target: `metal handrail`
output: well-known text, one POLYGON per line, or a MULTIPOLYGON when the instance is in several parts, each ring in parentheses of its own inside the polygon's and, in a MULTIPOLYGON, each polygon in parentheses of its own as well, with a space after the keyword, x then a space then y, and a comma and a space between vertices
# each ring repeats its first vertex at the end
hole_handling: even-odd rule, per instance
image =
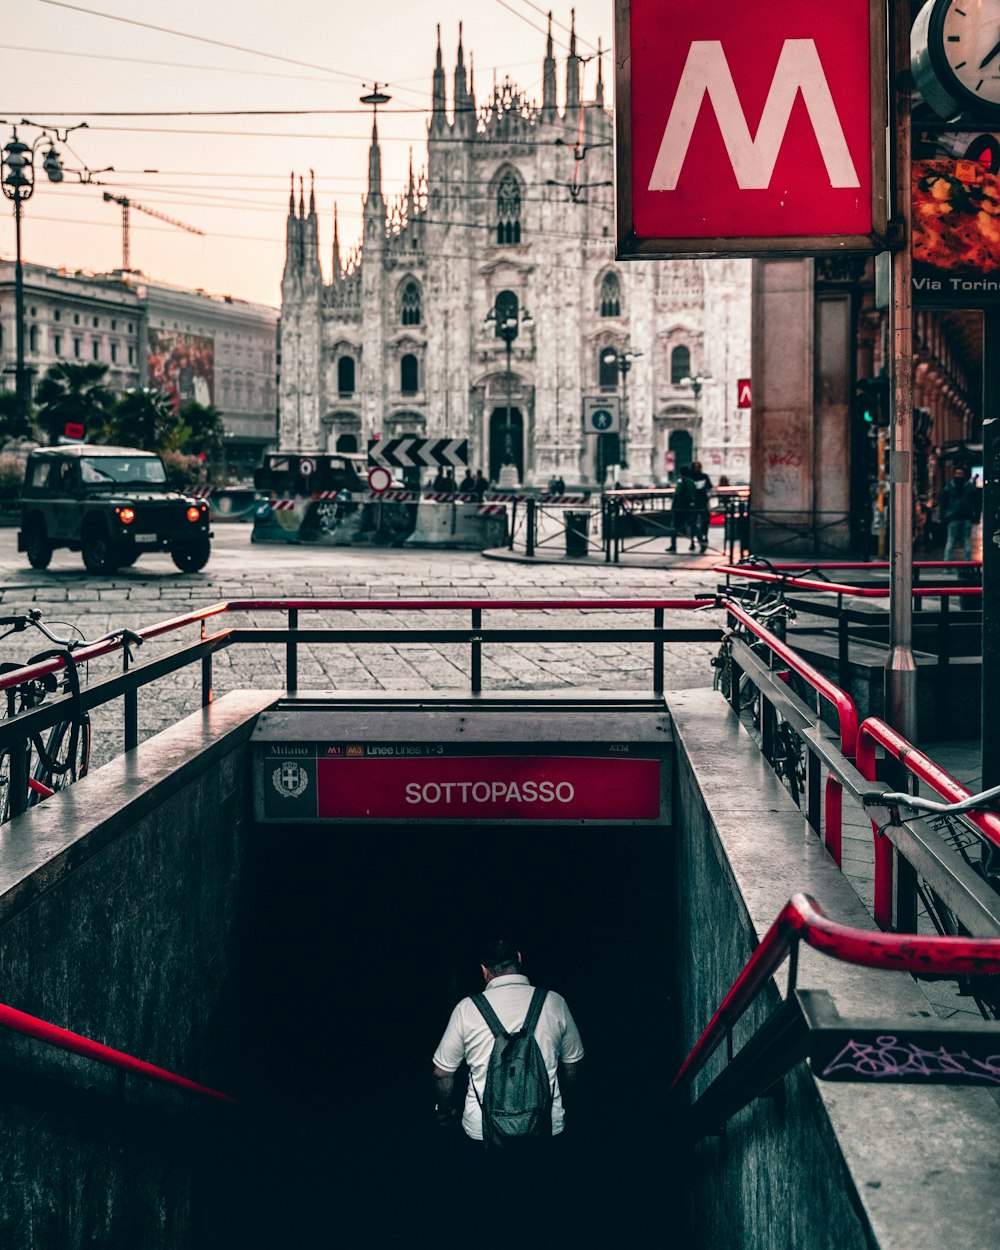
POLYGON ((858 728, 858 716, 856 707, 851 697, 801 657, 789 646, 761 625, 752 615, 731 599, 723 599, 723 605, 728 613, 770 649, 781 662, 803 679, 816 693, 832 705, 838 716, 841 752, 848 759, 853 759, 855 754, 858 728))
MULTIPOLYGON (((780 585, 785 588, 831 593, 849 597, 875 599, 888 599, 891 593, 889 587, 861 587, 845 583, 784 575, 779 571, 774 572, 736 564, 722 564, 715 567, 713 571, 722 574, 780 585)), ((912 588, 912 595, 917 598, 944 597, 982 597, 982 587, 971 585, 949 585, 945 586, 917 586, 912 588)))
MULTIPOLYGON (((881 719, 871 716, 860 725, 858 734, 857 768, 868 781, 876 781, 876 748, 881 747, 887 751, 914 777, 928 785, 943 798, 951 802, 958 802, 971 797, 971 791, 881 719)), ((875 837, 874 885, 874 914, 876 922, 884 929, 892 924, 894 872, 893 844, 881 832, 881 827, 875 819, 871 821, 875 837)), ((1000 814, 983 811, 969 811, 962 817, 973 825, 987 841, 1000 848, 1000 814)))
POLYGON ((171 1087, 230 1104, 236 1104, 236 1099, 222 1092, 201 1084, 118 1050, 4 1004, 0 1004, 0 1026, 59 1048, 171 1087))
POLYGON ((785 959, 796 951, 800 940, 826 956, 849 964, 885 970, 925 973, 930 969, 948 976, 1000 974, 1000 939, 989 939, 893 934, 859 929, 829 919, 813 897, 799 892, 791 897, 762 939, 671 1082, 671 1094, 688 1087, 785 959))

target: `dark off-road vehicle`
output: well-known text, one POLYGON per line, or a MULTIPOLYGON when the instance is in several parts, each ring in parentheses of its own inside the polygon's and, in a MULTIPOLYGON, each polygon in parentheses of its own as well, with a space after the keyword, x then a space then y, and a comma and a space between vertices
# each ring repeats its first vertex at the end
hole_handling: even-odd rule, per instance
POLYGON ((88 571, 105 574, 132 564, 143 552, 167 550, 181 571, 202 570, 211 555, 208 504, 169 488, 163 463, 156 454, 131 448, 80 444, 37 449, 30 454, 26 468, 18 546, 34 568, 46 568, 56 548, 80 551, 88 571))

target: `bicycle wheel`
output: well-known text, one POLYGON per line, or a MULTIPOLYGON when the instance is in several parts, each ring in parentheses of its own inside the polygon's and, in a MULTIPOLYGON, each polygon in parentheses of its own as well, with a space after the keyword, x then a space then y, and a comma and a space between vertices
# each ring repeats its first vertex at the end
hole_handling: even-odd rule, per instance
POLYGON ((0 755, 0 823, 6 822, 9 818, 10 814, 10 751, 3 751, 0 755))
POLYGON ((781 721, 776 728, 773 765, 776 773, 785 782, 794 802, 799 806, 805 790, 806 773, 802 740, 787 722, 781 721))
MULTIPOLYGON (((85 714, 80 720, 74 734, 74 722, 70 720, 57 723, 50 731, 44 743, 36 743, 36 761, 32 776, 41 785, 52 791, 61 790, 87 774, 89 768, 91 745, 91 726, 89 714, 85 714)), ((33 789, 29 797, 29 803, 34 804, 46 796, 33 789)))

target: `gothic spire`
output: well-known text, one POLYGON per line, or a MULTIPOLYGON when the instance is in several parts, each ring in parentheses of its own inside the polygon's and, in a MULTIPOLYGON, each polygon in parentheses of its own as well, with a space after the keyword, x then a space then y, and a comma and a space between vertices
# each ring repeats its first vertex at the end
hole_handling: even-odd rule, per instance
POLYGON ((316 212, 315 195, 315 184, 314 171, 310 168, 310 186, 309 217, 315 217, 316 212))
POLYGON ((463 35, 463 26, 460 21, 456 66, 454 76, 454 124, 459 131, 472 130, 471 96, 468 87, 464 62, 463 35))
POLYGON ((542 119, 543 123, 552 123, 556 118, 557 113, 556 92, 556 64, 554 56, 552 28, 552 15, 551 10, 548 15, 548 31, 543 73, 543 86, 542 119))
POLYGON ((298 215, 300 219, 304 219, 305 215, 304 194, 304 178, 300 175, 299 182, 299 189, 300 193, 299 198, 298 215))
POLYGON ((293 217, 295 213, 294 192, 294 186, 295 176, 293 170, 290 175, 290 187, 289 210, 289 215, 293 217))
POLYGON ((446 125, 445 76, 443 66, 441 42, 441 27, 437 25, 437 38, 436 61, 433 77, 433 89, 431 127, 432 131, 440 132, 446 125))
POLYGON ((571 12, 571 26, 569 50, 567 62, 566 101, 565 109, 567 118, 578 108, 580 101, 580 63, 576 49, 575 16, 575 7, 571 12))
POLYGON ((368 191, 369 198, 373 196, 382 199, 381 176, 381 160, 377 128, 377 119, 373 117, 372 139, 369 156, 369 168, 368 191))
POLYGON ((332 256, 332 278, 334 282, 339 280, 341 273, 340 246, 339 234, 338 211, 336 201, 334 207, 334 222, 332 256))
POLYGON ((598 36, 598 48, 597 52, 598 70, 598 76, 595 97, 595 101, 598 107, 603 108, 604 104, 603 63, 603 58, 601 38, 598 36))

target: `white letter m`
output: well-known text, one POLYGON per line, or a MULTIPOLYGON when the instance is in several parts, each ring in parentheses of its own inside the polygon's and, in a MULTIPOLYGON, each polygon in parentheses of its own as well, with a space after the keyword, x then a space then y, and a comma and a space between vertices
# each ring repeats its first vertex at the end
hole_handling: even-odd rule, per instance
POLYGON ((832 187, 859 187, 859 181, 815 43, 812 39, 788 39, 784 43, 768 93, 755 140, 752 136, 720 41, 692 41, 648 185, 650 191, 675 190, 705 93, 709 96, 740 189, 766 189, 770 182, 797 92, 801 91, 832 187))

